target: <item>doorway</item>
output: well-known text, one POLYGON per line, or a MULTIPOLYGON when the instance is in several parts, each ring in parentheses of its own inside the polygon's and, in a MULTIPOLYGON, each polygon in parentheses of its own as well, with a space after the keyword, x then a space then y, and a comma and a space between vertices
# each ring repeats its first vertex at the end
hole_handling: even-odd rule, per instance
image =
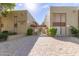
POLYGON ((64 13, 54 13, 53 16, 53 25, 56 29, 57 27, 57 36, 66 36, 66 14, 64 13))

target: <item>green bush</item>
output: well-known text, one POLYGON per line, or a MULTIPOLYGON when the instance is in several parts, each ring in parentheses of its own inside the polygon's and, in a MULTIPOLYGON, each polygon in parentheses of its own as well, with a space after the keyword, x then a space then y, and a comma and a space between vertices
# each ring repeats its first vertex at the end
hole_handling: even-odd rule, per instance
POLYGON ((57 29, 52 27, 47 30, 49 31, 47 31, 49 36, 55 36, 57 32, 57 29))
POLYGON ((27 35, 33 35, 33 29, 32 28, 28 28, 27 31, 27 35))
POLYGON ((78 29, 74 28, 76 27, 71 26, 71 30, 70 28, 72 34, 77 34, 78 33, 78 29))
POLYGON ((3 31, 2 33, 8 34, 8 31, 3 31))
POLYGON ((1 32, 9 35, 16 35, 18 33, 15 32, 5 31, 1 32))
POLYGON ((0 32, 0 41, 6 41, 8 37, 8 34, 0 32))
POLYGON ((72 35, 74 36, 78 36, 79 34, 79 30, 72 26, 71 26, 70 30, 72 35))

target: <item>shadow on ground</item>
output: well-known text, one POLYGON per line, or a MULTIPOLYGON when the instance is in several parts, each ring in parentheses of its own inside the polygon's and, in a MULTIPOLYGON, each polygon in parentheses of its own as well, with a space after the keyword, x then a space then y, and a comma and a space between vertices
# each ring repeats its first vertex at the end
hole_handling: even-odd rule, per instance
POLYGON ((15 54, 17 56, 28 56, 35 44, 39 37, 40 36, 28 36, 30 37, 26 37, 22 39, 22 43, 21 44, 23 45, 20 45, 19 50, 18 48, 15 54), (24 42, 24 43, 23 44, 23 42, 24 42), (21 48, 20 49, 20 47, 21 47, 21 48))
POLYGON ((57 37, 53 37, 57 40, 60 40, 66 42, 70 42, 74 43, 79 44, 79 38, 73 37, 69 37, 59 36, 57 37))
POLYGON ((27 56, 30 52, 31 50, 34 46, 39 37, 40 36, 27 36, 29 37, 25 37, 14 40, 10 41, 12 40, 8 41, 5 42, 1 43, 0 44, 0 56, 27 56))

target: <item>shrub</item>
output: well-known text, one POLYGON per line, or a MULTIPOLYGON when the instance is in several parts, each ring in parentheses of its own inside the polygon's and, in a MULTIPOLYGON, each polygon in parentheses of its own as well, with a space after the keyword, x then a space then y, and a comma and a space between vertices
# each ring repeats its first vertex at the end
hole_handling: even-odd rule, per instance
POLYGON ((28 28, 27 31, 27 35, 32 35, 33 33, 33 29, 32 28, 28 28))
POLYGON ((18 33, 14 32, 8 32, 8 35, 16 35, 18 33))
POLYGON ((70 28, 72 34, 77 34, 78 33, 78 29, 74 28, 76 27, 71 26, 71 30, 70 28))
POLYGON ((0 41, 6 41, 8 37, 8 34, 0 32, 0 41))
POLYGON ((72 35, 74 36, 78 36, 79 34, 78 35, 79 31, 79 30, 72 26, 71 26, 70 30, 72 35))
POLYGON ((8 34, 8 31, 3 31, 2 33, 8 34))
POLYGON ((57 29, 52 27, 47 30, 49 31, 47 31, 49 36, 55 36, 57 32, 57 29))
POLYGON ((15 32, 5 31, 1 32, 9 35, 16 35, 18 33, 15 32))

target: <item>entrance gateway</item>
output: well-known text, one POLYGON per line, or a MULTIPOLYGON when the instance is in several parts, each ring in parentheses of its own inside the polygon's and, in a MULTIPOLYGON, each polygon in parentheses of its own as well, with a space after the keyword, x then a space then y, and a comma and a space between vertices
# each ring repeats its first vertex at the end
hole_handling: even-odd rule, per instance
POLYGON ((66 14, 64 13, 53 13, 53 25, 56 29, 57 27, 57 36, 66 36, 66 14))

